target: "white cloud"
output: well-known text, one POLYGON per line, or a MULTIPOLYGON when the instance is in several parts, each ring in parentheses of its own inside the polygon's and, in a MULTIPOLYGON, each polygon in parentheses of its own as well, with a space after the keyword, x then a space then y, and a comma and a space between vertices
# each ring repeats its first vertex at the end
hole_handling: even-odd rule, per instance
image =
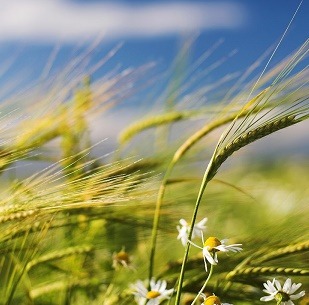
POLYGON ((53 42, 57 41, 74 42, 90 39, 101 35, 106 38, 147 37, 177 34, 195 31, 225 28, 234 28, 239 26, 244 22, 245 14, 243 7, 236 3, 228 2, 197 3, 193 2, 166 2, 150 3, 142 5, 128 5, 121 3, 103 2, 99 3, 89 2, 79 3, 67 0, 0 0, 0 40, 5 41, 27 40, 41 42, 53 42))

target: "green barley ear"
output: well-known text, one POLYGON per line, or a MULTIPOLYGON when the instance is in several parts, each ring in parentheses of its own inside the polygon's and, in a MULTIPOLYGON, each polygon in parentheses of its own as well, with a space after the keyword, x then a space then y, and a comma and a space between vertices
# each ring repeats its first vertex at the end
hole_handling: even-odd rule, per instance
MULTIPOLYGON (((108 263, 111 270, 111 249, 118 241, 113 240, 106 232, 112 226, 126 228, 122 235, 126 236, 128 227, 136 228, 137 224, 135 212, 141 209, 137 202, 142 202, 145 208, 153 189, 154 180, 144 173, 140 173, 138 164, 129 160, 106 165, 101 165, 91 168, 91 162, 83 164, 87 171, 86 175, 69 180, 64 178, 66 174, 61 167, 61 161, 36 174, 24 179, 20 182, 11 183, 10 187, 1 189, 0 198, 0 272, 1 276, 0 287, 0 304, 21 304, 28 296, 32 303, 48 298, 50 293, 56 296, 64 289, 81 289, 86 291, 88 286, 97 289, 109 275, 109 271, 102 272, 102 266, 96 262, 103 260, 104 264, 108 263), (123 208, 124 212, 119 211, 120 204, 123 208)), ((135 241, 135 235, 130 231, 130 245, 135 241)), ((55 300, 52 304, 61 304, 55 300)))
POLYGON ((50 221, 47 220, 38 230, 32 230, 31 226, 26 227, 23 234, 14 236, 14 231, 18 231, 12 225, 10 229, 1 232, 0 238, 1 252, 0 266, 1 278, 0 292, 2 304, 13 304, 15 297, 22 287, 25 291, 29 290, 29 284, 26 267, 29 262, 34 258, 39 251, 41 243, 45 238, 50 226, 50 221), (11 233, 11 237, 7 235, 11 233))
POLYGON ((55 251, 56 252, 51 252, 45 255, 43 255, 28 262, 26 267, 27 273, 31 269, 40 264, 47 264, 53 261, 59 260, 66 257, 71 256, 85 254, 89 253, 94 250, 92 246, 86 245, 80 245, 72 247, 71 247, 55 251))
POLYGON ((309 270, 307 269, 298 268, 280 267, 274 267, 270 266, 272 267, 247 267, 233 271, 229 272, 227 276, 226 277, 227 281, 235 278, 253 278, 258 275, 270 275, 275 276, 273 275, 296 276, 308 276, 309 274, 309 270))
POLYGON ((199 110, 188 110, 186 111, 170 111, 166 113, 160 114, 153 116, 147 118, 136 122, 129 126, 120 134, 119 139, 120 144, 124 144, 131 140, 134 136, 143 131, 148 129, 173 123, 183 120, 185 120, 193 117, 200 116, 203 111, 199 110))
POLYGON ((252 103, 252 100, 244 106, 242 110, 227 130, 222 135, 217 145, 208 169, 208 181, 213 178, 224 161, 236 151, 243 147, 277 131, 306 120, 309 116, 309 91, 306 79, 308 79, 308 69, 304 68, 291 77, 289 75, 293 69, 295 69, 298 63, 308 55, 308 47, 309 41, 308 39, 296 53, 294 57, 285 67, 267 90, 262 91, 252 103), (238 117, 242 115, 248 108, 252 109, 245 116, 243 120, 238 120, 238 117), (255 112, 258 107, 259 111, 255 112))
POLYGON ((269 251, 265 254, 258 257, 259 258, 254 259, 253 263, 257 264, 276 259, 284 257, 288 255, 291 255, 300 253, 305 252, 309 250, 309 241, 303 241, 305 242, 301 242, 283 247, 280 248, 275 250, 269 251))
POLYGON ((90 78, 88 77, 84 79, 83 87, 77 90, 72 101, 71 106, 66 108, 66 115, 59 129, 61 137, 61 145, 63 158, 62 161, 62 165, 69 178, 71 179, 82 174, 83 170, 83 165, 87 160, 86 155, 81 152, 86 148, 91 146, 90 141, 87 121, 86 120, 86 113, 90 110, 93 105, 90 84, 90 78))

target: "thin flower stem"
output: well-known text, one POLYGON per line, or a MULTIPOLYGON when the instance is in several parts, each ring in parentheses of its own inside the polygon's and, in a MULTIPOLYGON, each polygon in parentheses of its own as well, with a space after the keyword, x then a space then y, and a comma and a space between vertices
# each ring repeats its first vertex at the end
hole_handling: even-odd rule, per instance
MULTIPOLYGON (((211 176, 208 174, 211 172, 213 159, 216 152, 216 149, 215 151, 212 158, 209 163, 205 172, 203 178, 199 191, 196 202, 192 217, 190 229, 188 237, 188 240, 191 240, 191 238, 199 206, 205 189, 208 183, 211 179, 211 176)), ((191 243, 188 241, 185 252, 183 260, 179 277, 179 281, 178 283, 176 297, 175 301, 175 305, 179 305, 181 296, 183 280, 184 278, 185 268, 187 261, 191 243)))
POLYGON ((195 303, 198 299, 201 294, 207 285, 208 282, 213 272, 214 267, 215 266, 211 264, 210 270, 207 278, 205 282, 195 298, 192 302, 191 305, 194 305, 195 303))

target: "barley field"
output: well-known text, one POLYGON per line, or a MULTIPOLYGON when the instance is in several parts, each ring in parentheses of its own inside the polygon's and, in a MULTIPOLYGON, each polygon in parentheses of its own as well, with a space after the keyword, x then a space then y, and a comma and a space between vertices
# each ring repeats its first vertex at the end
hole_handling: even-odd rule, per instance
POLYGON ((308 82, 308 39, 295 52, 273 65, 268 65, 269 54, 259 59, 239 75, 224 75, 215 83, 194 82, 194 67, 189 66, 187 79, 179 81, 174 73, 160 92, 160 103, 144 103, 142 112, 136 111, 129 122, 122 123, 122 101, 154 86, 156 78, 151 75, 152 64, 129 70, 113 71, 94 81, 91 76, 102 67, 113 51, 95 65, 87 66, 89 54, 76 58, 55 75, 49 76, 28 89, 5 98, 1 103, 1 130, 0 165, 1 170, 0 225, 0 305, 109 305, 132 304, 144 305, 171 304, 237 304, 241 305, 258 304, 268 301, 272 304, 308 304, 309 273, 308 254, 309 243, 308 226, 309 171, 308 154, 295 145, 295 137, 308 144, 309 93, 308 82), (121 128, 114 139, 104 139, 105 129, 121 128), (255 67, 266 67, 261 73, 255 67))

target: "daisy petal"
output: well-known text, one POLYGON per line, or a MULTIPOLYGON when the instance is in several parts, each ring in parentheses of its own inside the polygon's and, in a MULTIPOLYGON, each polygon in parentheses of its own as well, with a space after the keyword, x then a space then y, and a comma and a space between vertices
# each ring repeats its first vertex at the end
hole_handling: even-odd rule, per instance
POLYGON ((203 257, 205 269, 206 273, 207 271, 207 261, 204 255, 203 257))
POLYGON ((209 252, 205 246, 203 249, 203 255, 207 260, 210 264, 214 265, 218 264, 217 263, 214 259, 209 252))
POLYGON ((274 296, 272 295, 268 296, 265 296, 260 298, 261 301, 269 301, 274 299, 274 296))
POLYGON ((305 291, 303 291, 299 292, 299 293, 294 295, 290 295, 290 299, 293 300, 299 299, 300 298, 304 296, 305 295, 305 291))
POLYGON ((283 286, 282 291, 287 293, 288 294, 289 294, 292 283, 291 279, 289 277, 285 282, 283 286))
POLYGON ((302 284, 300 283, 296 284, 293 284, 291 288, 290 287, 290 292, 288 293, 292 294, 302 286, 302 284))
POLYGON ((189 225, 188 224, 186 220, 184 219, 180 219, 179 222, 181 225, 185 227, 189 225))

